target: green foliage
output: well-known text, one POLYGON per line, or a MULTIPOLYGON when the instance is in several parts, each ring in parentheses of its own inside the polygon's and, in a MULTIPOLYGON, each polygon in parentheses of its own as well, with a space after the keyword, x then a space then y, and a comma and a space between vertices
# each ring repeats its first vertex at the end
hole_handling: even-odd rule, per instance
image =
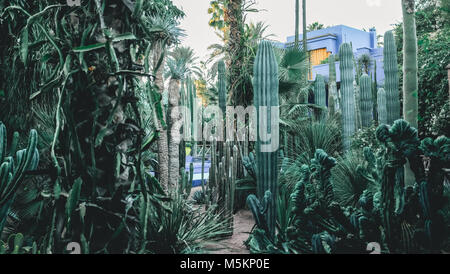
POLYGON ((175 194, 170 201, 165 204, 166 209, 161 211, 151 203, 149 211, 148 222, 144 252, 160 254, 169 254, 190 253, 203 247, 208 241, 215 240, 223 237, 228 233, 227 226, 228 219, 223 217, 220 212, 215 212, 215 208, 211 207, 205 212, 200 208, 195 209, 187 203, 186 199, 181 195, 175 194))
MULTIPOLYGON (((379 126, 374 134, 383 147, 375 154, 368 146, 361 150, 357 148, 347 153, 345 157, 336 160, 318 149, 308 165, 297 164, 300 176, 291 193, 289 205, 282 196, 278 199, 279 205, 286 213, 280 221, 275 240, 271 240, 264 230, 254 230, 247 243, 253 253, 365 253, 368 242, 379 242, 383 253, 436 253, 448 247, 448 210, 449 200, 445 197, 444 168, 450 164, 450 140, 444 136, 435 140, 429 139, 419 142, 416 130, 403 120, 397 120, 392 127, 385 125, 379 126), (418 182, 414 188, 404 186, 401 171, 407 158, 418 182), (421 154, 431 159, 429 172, 425 174, 421 154)), ((288 171, 283 166, 282 174, 288 171)))
MULTIPOLYGON (((434 117, 439 117, 443 108, 448 100, 448 79, 446 67, 450 62, 450 53, 446 50, 442 50, 450 47, 450 26, 448 23, 448 5, 447 1, 427 0, 416 1, 416 11, 415 15, 416 23, 418 50, 418 77, 419 91, 418 95, 419 115, 418 119, 419 125, 418 129, 420 138, 431 137, 436 137, 448 131, 445 131, 446 122, 441 125, 444 127, 437 126, 433 129, 434 117)), ((398 45, 398 55, 399 65, 403 66, 403 52, 401 46, 403 42, 403 27, 401 23, 395 26, 395 38, 398 45)), ((400 71, 400 82, 403 82, 403 73, 400 71)))
POLYGON ((324 25, 319 23, 320 22, 314 22, 310 24, 307 27, 307 31, 309 32, 322 29, 324 28, 324 25))
POLYGON ((206 193, 201 190, 199 190, 195 192, 194 193, 192 198, 196 204, 204 204, 205 202, 205 198, 206 198, 205 194, 206 193))
POLYGON ((357 62, 358 66, 360 69, 362 74, 369 74, 369 71, 373 61, 370 55, 368 54, 362 54, 362 55, 358 57, 357 62))
MULTIPOLYGON (((58 1, 49 0, 26 4, 22 1, 10 1, 10 6, 3 9, 0 31, 2 35, 9 33, 8 38, 1 41, 0 47, 2 78, 0 89, 7 91, 0 107, 2 116, 13 129, 28 128, 36 121, 44 130, 41 134, 48 152, 44 160, 46 167, 38 172, 39 177, 20 189, 17 203, 11 212, 19 224, 18 231, 27 231, 25 238, 36 241, 40 253, 64 253, 68 242, 80 242, 84 253, 127 253, 138 252, 141 248, 137 241, 145 243, 147 235, 138 233, 141 224, 138 220, 137 200, 141 198, 156 211, 161 211, 166 200, 158 181, 147 173, 150 168, 145 164, 156 164, 151 160, 144 161, 143 150, 151 156, 152 141, 157 133, 149 126, 147 113, 142 110, 138 94, 145 94, 154 123, 159 119, 164 126, 161 96, 157 91, 153 75, 163 63, 164 55, 151 67, 149 61, 152 49, 157 45, 170 45, 177 43, 182 31, 177 27, 179 19, 185 15, 168 0, 157 1, 119 2, 115 5, 101 5, 101 1, 92 1, 77 7, 60 6, 58 1), (139 239, 138 234, 145 236, 139 239)), ((34 156, 20 150, 17 154, 24 162, 34 156)), ((23 169, 23 165, 16 166, 23 169)))
POLYGON ((344 206, 356 206, 360 197, 367 188, 369 183, 365 176, 363 169, 359 168, 364 159, 359 150, 351 150, 343 156, 339 158, 336 167, 332 171, 332 180, 334 192, 337 201, 344 206))
POLYGON ((36 243, 33 243, 33 247, 25 246, 24 245, 24 236, 20 233, 16 233, 18 234, 11 234, 8 238, 7 242, 5 243, 1 241, 0 242, 0 254, 22 254, 29 253, 36 254, 36 243))
POLYGON ((366 128, 359 129, 354 135, 352 139, 352 149, 357 151, 361 151, 366 147, 370 148, 371 149, 376 152, 377 152, 381 150, 381 146, 376 137, 375 133, 377 128, 377 124, 371 124, 371 126, 366 128))
POLYGON ((7 143, 7 138, 8 138, 5 125, 0 121, 0 236, 2 234, 10 208, 13 203, 16 196, 16 193, 25 178, 27 171, 32 171, 37 168, 39 161, 39 153, 37 149, 37 142, 38 140, 37 133, 34 129, 30 131, 27 148, 17 151, 18 133, 15 133, 13 139, 11 147, 8 150, 7 143))
POLYGON ((432 134, 436 136, 444 135, 449 136, 450 128, 450 101, 446 103, 445 104, 437 116, 433 116, 433 120, 432 118, 433 123, 431 129, 432 134))
POLYGON ((322 121, 306 121, 290 127, 292 136, 294 136, 294 141, 290 148, 289 146, 287 149, 291 159, 302 159, 302 163, 308 164, 310 159, 314 157, 314 154, 317 149, 322 149, 326 151, 331 155, 336 156, 342 151, 342 145, 341 126, 340 121, 334 118, 330 118, 322 121))

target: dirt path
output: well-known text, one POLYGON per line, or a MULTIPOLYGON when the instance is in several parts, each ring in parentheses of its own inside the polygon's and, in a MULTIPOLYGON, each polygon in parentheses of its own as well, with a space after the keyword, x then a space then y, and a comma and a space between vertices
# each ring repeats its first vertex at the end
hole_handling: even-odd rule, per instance
POLYGON ((249 254, 249 251, 244 244, 244 243, 248 238, 251 230, 254 224, 253 217, 251 211, 247 210, 239 210, 234 216, 234 232, 232 237, 219 241, 206 244, 204 247, 210 254, 249 254))

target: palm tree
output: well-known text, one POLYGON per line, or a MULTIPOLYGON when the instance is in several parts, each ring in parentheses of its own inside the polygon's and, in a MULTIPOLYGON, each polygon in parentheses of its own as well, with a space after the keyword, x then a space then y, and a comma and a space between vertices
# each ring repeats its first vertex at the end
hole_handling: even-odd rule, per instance
POLYGON ((196 57, 194 51, 191 47, 186 46, 188 47, 180 46, 182 47, 177 47, 170 52, 169 56, 175 60, 181 63, 181 69, 184 70, 183 77, 183 78, 197 76, 195 77, 200 78, 202 75, 201 70, 198 63, 198 57, 196 57))
POLYGON ((179 179, 179 145, 181 137, 180 130, 177 123, 181 118, 181 111, 178 109, 180 100, 180 83, 186 72, 186 65, 183 60, 169 59, 167 63, 168 70, 166 74, 170 79, 168 93, 168 99, 169 105, 168 111, 169 115, 168 119, 169 129, 168 158, 169 162, 168 165, 169 171, 168 176, 168 189, 173 190, 179 179))
POLYGON ((243 67, 243 35, 244 31, 243 22, 243 12, 242 8, 244 0, 227 0, 227 7, 225 11, 225 21, 229 27, 229 38, 227 42, 227 49, 230 59, 227 65, 229 72, 229 98, 232 103, 245 105, 246 97, 243 90, 240 87, 242 86, 241 75, 241 70, 243 67))
MULTIPOLYGON (((155 72, 155 84, 161 96, 164 91, 164 80, 163 76, 165 61, 166 60, 165 55, 166 47, 176 43, 183 34, 182 30, 177 27, 177 21, 171 17, 171 14, 165 13, 150 16, 149 21, 153 43, 153 54, 152 58, 153 68, 155 72)), ((162 121, 159 119, 155 121, 156 129, 159 133, 157 142, 158 150, 158 169, 159 181, 161 185, 166 192, 169 190, 169 169, 168 140, 167 131, 164 125, 164 120, 166 120, 166 113, 162 104, 161 103, 162 113, 162 121)))
POLYGON ((188 47, 176 47, 173 51, 169 53, 170 58, 167 61, 167 70, 165 76, 170 79, 169 84, 168 94, 169 110, 168 108, 169 117, 168 121, 169 127, 169 141, 168 145, 169 169, 169 189, 172 189, 179 180, 180 176, 180 165, 179 156, 181 135, 178 121, 182 118, 182 114, 179 109, 181 96, 180 91, 181 81, 191 77, 194 75, 201 76, 201 71, 196 62, 198 58, 196 57, 192 48, 188 47))
POLYGON ((322 29, 324 28, 324 25, 319 23, 320 22, 313 22, 312 24, 308 25, 307 30, 308 32, 322 29))

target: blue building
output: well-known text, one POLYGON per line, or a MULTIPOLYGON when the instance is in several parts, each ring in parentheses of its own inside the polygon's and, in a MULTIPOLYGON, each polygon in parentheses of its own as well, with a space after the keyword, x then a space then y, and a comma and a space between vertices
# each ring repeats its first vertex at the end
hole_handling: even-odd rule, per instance
MULTIPOLYGON (((340 45, 343 43, 351 43, 354 50, 354 54, 356 61, 361 55, 366 54, 370 56, 372 60, 369 70, 369 75, 374 75, 374 68, 376 62, 377 76, 377 81, 380 85, 384 83, 383 59, 383 48, 377 46, 377 34, 375 29, 368 32, 342 25, 338 25, 329 28, 313 31, 307 33, 307 47, 309 52, 311 68, 310 71, 310 80, 314 80, 317 74, 323 75, 328 80, 329 68, 328 63, 321 64, 326 61, 329 55, 338 55, 340 45)), ((296 36, 291 36, 287 38, 287 42, 283 44, 284 48, 293 47, 296 36)), ((337 82, 340 83, 339 62, 337 60, 336 65, 337 82)), ((300 44, 302 44, 303 34, 299 34, 300 44)))

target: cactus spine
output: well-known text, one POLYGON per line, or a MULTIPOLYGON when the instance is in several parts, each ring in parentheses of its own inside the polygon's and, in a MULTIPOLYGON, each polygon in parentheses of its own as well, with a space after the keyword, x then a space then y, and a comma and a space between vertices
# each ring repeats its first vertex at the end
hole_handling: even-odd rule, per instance
POLYGON ((353 55, 351 46, 347 43, 343 43, 340 47, 339 53, 340 61, 341 89, 342 112, 343 132, 343 141, 344 149, 347 150, 351 147, 351 138, 355 131, 355 125, 356 121, 355 116, 355 103, 353 81, 353 55))
MULTIPOLYGON (((257 126, 256 158, 257 160, 257 192, 258 198, 262 201, 267 191, 270 191, 272 198, 265 213, 265 219, 267 223, 267 228, 268 236, 273 239, 275 234, 276 208, 278 174, 277 163, 278 165, 278 146, 270 152, 266 152, 262 148, 264 138, 261 134, 261 120, 268 128, 272 136, 271 142, 274 143, 275 139, 279 137, 278 126, 278 121, 272 121, 272 112, 278 111, 279 103, 279 96, 278 91, 279 87, 278 74, 278 65, 276 61, 271 43, 266 41, 260 43, 254 63, 254 77, 253 81, 254 95, 254 102, 257 112, 258 121, 257 126), (267 117, 263 121, 261 117, 263 108, 267 107, 267 117)), ((263 129, 262 131, 266 131, 268 129, 263 129)))
POLYGON ((397 53, 397 49, 395 43, 394 37, 392 31, 386 31, 384 38, 384 62, 385 84, 386 97, 387 119, 388 124, 392 125, 394 121, 400 118, 399 84, 398 70, 397 53))
POLYGON ((372 82, 370 78, 367 74, 364 74, 360 79, 360 106, 361 114, 362 126, 365 127, 370 127, 372 123, 373 118, 372 117, 373 108, 372 95, 372 82))
POLYGON ((378 117, 378 121, 380 125, 385 124, 387 124, 387 118, 386 99, 386 93, 384 89, 383 88, 379 88, 381 89, 378 89, 377 98, 378 117))

